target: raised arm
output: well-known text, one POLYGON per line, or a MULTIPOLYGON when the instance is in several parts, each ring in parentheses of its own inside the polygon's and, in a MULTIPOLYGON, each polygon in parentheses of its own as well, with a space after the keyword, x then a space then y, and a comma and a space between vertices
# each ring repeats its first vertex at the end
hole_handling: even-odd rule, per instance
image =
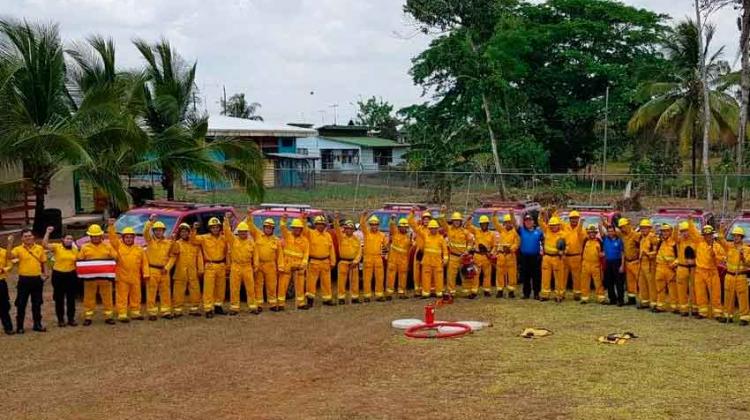
POLYGON ((249 208, 248 207, 247 214, 247 215, 244 221, 248 225, 250 233, 253 237, 256 241, 258 237, 263 233, 255 224, 253 214, 252 216, 253 209, 249 208))
POLYGON ((226 241, 231 244, 232 240, 234 237, 231 226, 231 220, 234 215, 230 212, 226 212, 224 218, 222 225, 222 229, 225 236, 226 241))
POLYGON ((398 217, 394 214, 390 216, 389 225, 389 232, 391 240, 392 242, 392 238, 396 235, 398 230, 397 225, 396 218, 398 217))
POLYGON ((500 221, 496 211, 493 211, 491 218, 491 220, 493 227, 496 232, 501 232, 502 227, 503 227, 500 221))
POLYGON ((121 244, 119 236, 117 234, 115 226, 115 219, 111 217, 108 221, 108 239, 110 244, 115 251, 119 250, 121 244))
POLYGON ((288 222, 288 218, 287 214, 283 214, 280 218, 280 233, 282 238, 283 238, 286 242, 289 238, 290 233, 287 226, 288 222))
POLYGON ((471 233, 472 235, 476 235, 476 233, 480 230, 475 226, 474 226, 472 222, 474 216, 470 215, 466 218, 464 225, 465 226, 467 231, 471 233))
POLYGON ((54 231, 54 227, 50 226, 48 227, 47 227, 44 235, 41 244, 46 250, 51 251, 53 250, 53 247, 49 245, 49 240, 50 234, 54 231))
POLYGON ((367 224, 367 212, 366 210, 362 212, 361 213, 359 219, 360 230, 363 232, 363 235, 366 239, 369 235, 369 230, 367 224))
POLYGON ((153 239, 152 234, 152 227, 155 222, 157 217, 155 214, 151 214, 149 217, 148 221, 144 224, 143 236, 146 243, 151 243, 153 239))

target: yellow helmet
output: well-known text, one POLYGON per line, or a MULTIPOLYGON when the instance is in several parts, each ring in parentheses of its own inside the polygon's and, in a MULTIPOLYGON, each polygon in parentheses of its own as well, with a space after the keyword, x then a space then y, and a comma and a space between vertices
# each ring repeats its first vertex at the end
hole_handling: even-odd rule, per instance
POLYGON ((380 220, 377 216, 373 215, 368 220, 368 224, 371 225, 378 225, 380 224, 380 220))
POLYGON ((702 228, 702 233, 705 235, 714 234, 714 232, 715 232, 713 227, 709 225, 707 225, 702 228))
POLYGON ((671 225, 667 223, 663 223, 660 228, 662 229, 660 230, 672 230, 672 226, 671 225))
POLYGON ((190 230, 191 228, 192 227, 188 224, 186 223, 182 223, 177 227, 181 230, 182 229, 186 229, 190 230))
POLYGON ((591 224, 592 225, 588 225, 587 230, 588 232, 595 233, 598 231, 597 225, 591 224))
POLYGON ((427 227, 430 229, 435 229, 439 228, 439 225, 437 221, 435 220, 430 220, 427 227))
POLYGON ((480 215, 479 222, 481 224, 486 224, 490 223, 490 220, 488 216, 486 215, 482 215, 481 217, 480 215))
POLYGON ((275 223, 274 219, 270 218, 266 218, 263 222, 263 225, 266 226, 275 226, 275 223))
POLYGON ((208 227, 216 226, 221 224, 221 223, 218 218, 214 217, 213 217, 209 219, 208 223, 208 227))
POLYGON ((399 218, 398 225, 400 227, 408 227, 409 225, 408 220, 405 218, 401 218, 400 220, 399 218))
POLYGON ((739 226, 735 227, 734 227, 731 232, 732 235, 738 235, 745 236, 745 232, 743 228, 739 226))
POLYGON ((236 230, 239 232, 245 232, 249 231, 249 227, 247 223, 243 222, 242 222, 238 224, 236 230))
POLYGON ((314 224, 327 224, 326 218, 324 217, 325 216, 319 215, 314 218, 314 224))
POLYGON ((559 218, 555 216, 554 216, 550 218, 548 224, 550 226, 557 226, 561 224, 561 222, 559 218))
POLYGON ((461 221, 463 220, 462 216, 460 212, 453 212, 451 216, 450 221, 457 221, 455 220, 461 221))
POLYGON ((135 235, 135 230, 131 227, 126 227, 122 230, 121 234, 124 235, 135 235))
POLYGON ((639 222, 639 227, 644 228, 651 228, 652 226, 651 220, 643 218, 645 219, 641 219, 640 224, 639 222))
POLYGON ((351 220, 347 220, 343 222, 343 227, 348 228, 354 229, 355 227, 355 225, 353 221, 351 220))
POLYGON ((628 219, 623 217, 624 218, 620 218, 618 222, 618 227, 623 227, 629 225, 629 223, 630 223, 628 219))
POLYGON ((100 225, 96 224, 93 224, 88 227, 86 234, 89 236, 101 236, 103 235, 103 231, 100 225))
POLYGON ((432 218, 432 213, 429 211, 424 211, 421 216, 423 218, 427 217, 428 218, 432 218))
POLYGON ((575 210, 574 210, 569 213, 569 218, 580 218, 581 216, 579 212, 575 210))
POLYGON ((296 218, 292 220, 290 226, 293 228, 304 228, 304 224, 302 220, 298 218, 296 218))
POLYGON ((161 221, 157 221, 152 225, 152 229, 166 229, 166 225, 162 222, 161 221))
POLYGON ((689 224, 687 221, 683 221, 679 223, 678 227, 679 231, 685 231, 689 229, 689 224))
POLYGON ((512 220, 512 216, 509 214, 507 214, 503 216, 503 222, 511 222, 512 220))

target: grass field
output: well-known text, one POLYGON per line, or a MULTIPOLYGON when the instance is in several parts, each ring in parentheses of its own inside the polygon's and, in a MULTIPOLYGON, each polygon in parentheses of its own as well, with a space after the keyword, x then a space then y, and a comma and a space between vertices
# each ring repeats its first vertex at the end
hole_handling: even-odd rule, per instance
POLYGON ((44 306, 49 333, 0 338, 2 353, 2 417, 11 419, 108 418, 420 418, 686 418, 749 418, 750 328, 685 319, 670 315, 568 301, 562 304, 489 298, 472 301, 463 300, 438 309, 438 320, 487 320, 494 325, 462 339, 430 341, 409 340, 389 326, 392 319, 421 317, 425 301, 415 300, 286 312, 207 319, 190 317, 172 321, 140 322, 109 327, 98 320, 93 326, 59 329, 52 325, 52 305, 48 295, 44 306), (623 331, 633 331, 641 337, 621 346, 597 344, 596 336, 623 331), (554 330, 552 337, 530 340, 517 337, 522 329, 533 325, 554 330))

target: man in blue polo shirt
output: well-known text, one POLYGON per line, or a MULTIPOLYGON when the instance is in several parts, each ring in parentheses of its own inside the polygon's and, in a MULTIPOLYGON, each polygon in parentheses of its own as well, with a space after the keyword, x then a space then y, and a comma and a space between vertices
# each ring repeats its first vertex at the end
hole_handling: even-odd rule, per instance
POLYGON ((543 232, 536 226, 531 214, 525 214, 523 222, 523 226, 519 227, 518 231, 520 239, 519 255, 520 271, 520 276, 523 287, 523 299, 528 299, 531 295, 533 289, 534 298, 538 300, 541 287, 541 245, 543 241, 543 232))
POLYGON ((614 226, 610 225, 606 227, 606 231, 600 227, 602 238, 603 251, 605 259, 604 284, 608 292, 609 300, 609 304, 620 306, 624 305, 625 296, 624 273, 625 268, 624 249, 624 245, 622 239, 617 236, 614 226))

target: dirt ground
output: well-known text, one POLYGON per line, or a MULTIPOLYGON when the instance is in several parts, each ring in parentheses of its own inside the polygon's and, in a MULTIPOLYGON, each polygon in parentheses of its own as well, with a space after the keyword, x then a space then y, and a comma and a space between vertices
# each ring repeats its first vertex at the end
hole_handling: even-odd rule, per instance
POLYGON ((413 300, 297 311, 226 317, 147 321, 109 326, 98 320, 92 327, 58 328, 51 315, 53 303, 47 298, 44 309, 49 333, 28 332, 23 336, 1 336, 0 393, 3 419, 179 418, 416 418, 426 416, 437 418, 750 418, 747 378, 750 372, 750 328, 686 319, 671 315, 568 301, 561 304, 492 298, 460 301, 438 309, 438 319, 491 321, 494 326, 457 340, 409 340, 389 325, 393 319, 421 317, 425 301, 413 300), (642 336, 624 346, 596 344, 596 336, 630 330, 642 336), (554 330, 552 337, 534 340, 518 338, 521 329, 533 325, 554 330))

